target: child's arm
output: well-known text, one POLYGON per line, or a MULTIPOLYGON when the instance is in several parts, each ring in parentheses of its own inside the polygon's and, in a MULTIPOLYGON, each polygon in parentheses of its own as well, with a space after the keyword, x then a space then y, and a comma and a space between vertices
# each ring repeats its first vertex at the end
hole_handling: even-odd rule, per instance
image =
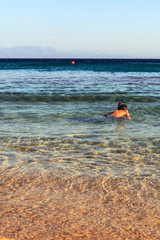
POLYGON ((99 115, 108 116, 108 113, 102 113, 99 115))
POLYGON ((129 118, 130 121, 131 119, 130 115, 127 110, 126 116, 129 118))

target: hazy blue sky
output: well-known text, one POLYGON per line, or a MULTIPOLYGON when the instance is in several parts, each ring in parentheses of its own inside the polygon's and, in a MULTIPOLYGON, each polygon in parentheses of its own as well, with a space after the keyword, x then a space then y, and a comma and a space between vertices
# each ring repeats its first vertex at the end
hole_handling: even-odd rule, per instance
POLYGON ((45 47, 49 46, 59 50, 64 50, 68 51, 77 50, 82 50, 91 51, 97 53, 104 53, 107 55, 136 57, 160 57, 160 0, 0 0, 0 47, 5 47, 38 45, 45 47))

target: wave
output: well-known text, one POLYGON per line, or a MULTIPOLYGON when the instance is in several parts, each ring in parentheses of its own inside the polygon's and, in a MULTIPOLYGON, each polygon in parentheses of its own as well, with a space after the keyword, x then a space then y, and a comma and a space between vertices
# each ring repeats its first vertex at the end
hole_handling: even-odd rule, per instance
POLYGON ((120 100, 121 99, 125 98, 125 101, 130 102, 155 102, 160 101, 160 96, 158 95, 146 95, 142 93, 141 94, 124 92, 101 93, 91 92, 93 93, 79 93, 77 94, 71 93, 29 93, 15 92, 9 93, 11 92, 7 92, 3 93, 0 93, 0 101, 15 102, 21 101, 28 102, 53 102, 51 103, 58 102, 70 102, 81 101, 87 102, 108 101, 112 101, 112 102, 116 101, 116 102, 120 100))

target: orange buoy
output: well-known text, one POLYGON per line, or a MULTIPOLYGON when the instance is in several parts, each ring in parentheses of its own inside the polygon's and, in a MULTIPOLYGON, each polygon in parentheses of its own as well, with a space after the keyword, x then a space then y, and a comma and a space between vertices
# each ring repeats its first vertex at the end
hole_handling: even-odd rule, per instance
POLYGON ((75 64, 75 61, 70 62, 73 64, 75 64))

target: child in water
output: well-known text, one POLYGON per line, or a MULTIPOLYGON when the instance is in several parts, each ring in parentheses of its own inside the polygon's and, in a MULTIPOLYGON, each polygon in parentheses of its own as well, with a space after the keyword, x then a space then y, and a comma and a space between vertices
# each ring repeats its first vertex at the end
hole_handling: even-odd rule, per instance
POLYGON ((118 110, 116 110, 108 114, 109 113, 103 113, 100 115, 106 116, 110 118, 129 118, 127 119, 131 120, 130 114, 129 114, 127 106, 124 104, 123 105, 121 100, 118 105, 118 110))

